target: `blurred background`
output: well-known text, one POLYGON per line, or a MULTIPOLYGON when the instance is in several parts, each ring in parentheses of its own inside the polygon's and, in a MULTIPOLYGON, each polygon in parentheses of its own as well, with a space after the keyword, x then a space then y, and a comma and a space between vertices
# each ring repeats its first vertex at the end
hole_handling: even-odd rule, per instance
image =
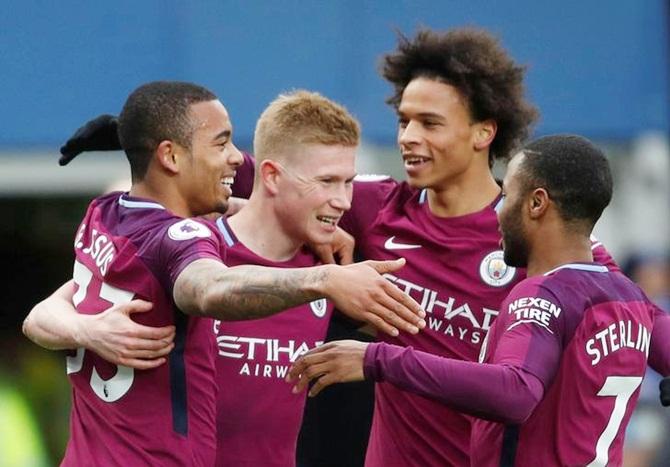
MULTIPOLYGON (((269 1, 184 1, 49 2, 0 0, 0 167, 0 258, 3 268, 0 311, 0 465, 53 465, 60 459, 68 433, 69 391, 62 355, 43 351, 30 344, 20 333, 20 323, 32 306, 71 276, 73 234, 89 200, 114 183, 129 187, 127 163, 121 152, 85 154, 64 168, 57 167, 58 148, 83 122, 100 113, 118 114, 129 92, 144 82, 161 79, 194 81, 216 91, 232 115, 237 146, 250 151, 255 120, 268 102, 281 92, 299 87, 315 90, 346 105, 362 122, 364 142, 358 171, 403 175, 395 144, 395 115, 384 102, 391 89, 376 73, 380 55, 395 48, 397 30, 410 35, 422 24, 439 30, 462 26, 481 26, 496 34, 517 61, 527 66, 527 92, 542 114, 533 136, 562 132, 578 133, 593 139, 607 151, 615 171, 615 198, 595 232, 630 275, 667 311, 670 299, 670 149, 670 0, 587 2, 568 0, 557 2, 474 0, 468 2, 407 0, 269 1)), ((638 412, 628 428, 626 466, 670 465, 667 443, 670 425, 658 402, 656 375, 646 380, 638 412)))

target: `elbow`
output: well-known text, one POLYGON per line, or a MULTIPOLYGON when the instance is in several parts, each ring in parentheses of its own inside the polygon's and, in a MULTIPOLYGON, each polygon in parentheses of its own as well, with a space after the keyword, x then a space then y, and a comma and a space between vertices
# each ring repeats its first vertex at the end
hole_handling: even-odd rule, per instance
POLYGON ((22 324, 22 331, 25 336, 32 341, 39 344, 37 340, 38 330, 38 324, 36 321, 36 315, 39 315, 40 305, 41 307, 41 302, 34 306, 25 318, 22 324))
POLYGON ((184 313, 188 315, 201 317, 210 315, 209 311, 212 305, 211 293, 204 292, 188 299, 175 297, 175 302, 178 308, 184 313))
POLYGON ((506 424, 519 425, 525 423, 534 411, 536 404, 527 404, 526 405, 517 407, 514 411, 511 411, 504 416, 502 422, 506 424))
POLYGON ((222 302, 221 298, 217 292, 213 290, 204 290, 194 302, 194 312, 201 316, 216 316, 217 318, 221 316, 221 306, 222 302))
POLYGON ((530 418, 541 399, 542 395, 540 394, 539 396, 527 387, 525 387, 509 404, 505 413, 501 415, 501 421, 506 424, 511 424, 516 425, 525 423, 530 418))
POLYGON ((515 400, 507 399, 504 404, 497 404, 495 407, 483 408, 470 412, 477 417, 508 425, 519 425, 525 423, 531 416, 537 404, 527 400, 515 400))
POLYGON ((22 326, 22 331, 23 333, 28 339, 33 340, 32 335, 32 328, 33 326, 31 318, 31 314, 27 314, 29 315, 24 319, 22 326))
POLYGON ((34 312, 39 306, 37 304, 24 320, 22 326, 22 331, 25 336, 34 343, 44 348, 50 349, 47 342, 40 338, 40 334, 38 325, 35 320, 34 312))
POLYGON ((225 315, 223 307, 223 302, 219 293, 212 290, 204 289, 187 300, 175 300, 175 302, 181 311, 188 315, 203 317, 214 317, 218 319, 225 320, 225 315))
POLYGON ((498 397, 495 403, 489 406, 489 417, 484 416, 484 418, 490 418, 505 424, 516 425, 525 423, 531 416, 542 399, 544 392, 544 387, 540 380, 529 374, 515 375, 513 384, 509 385, 505 393, 503 402, 498 397))

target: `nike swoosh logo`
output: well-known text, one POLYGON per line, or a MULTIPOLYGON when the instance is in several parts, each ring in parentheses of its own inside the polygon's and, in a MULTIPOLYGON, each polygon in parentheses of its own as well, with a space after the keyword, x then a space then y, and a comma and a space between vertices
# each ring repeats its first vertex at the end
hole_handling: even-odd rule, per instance
POLYGON ((408 244, 398 243, 395 242, 395 235, 386 240, 384 247, 389 250, 401 250, 421 248, 421 245, 408 244))

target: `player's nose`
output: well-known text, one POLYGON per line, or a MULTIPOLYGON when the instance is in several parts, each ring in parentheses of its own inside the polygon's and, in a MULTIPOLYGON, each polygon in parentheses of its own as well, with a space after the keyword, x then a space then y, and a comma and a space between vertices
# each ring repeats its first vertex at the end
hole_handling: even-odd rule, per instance
POLYGON ((344 211, 350 210, 351 206, 351 199, 352 201, 351 191, 345 182, 341 184, 338 184, 336 191, 331 199, 331 205, 337 209, 344 211))
POLYGON ((403 127, 398 127, 398 144, 401 149, 410 147, 419 143, 421 139, 421 134, 419 126, 417 122, 411 120, 403 127))
POLYGON ((244 163, 244 158, 241 152, 235 145, 231 143, 227 159, 228 166, 229 165, 236 168, 240 166, 244 163))

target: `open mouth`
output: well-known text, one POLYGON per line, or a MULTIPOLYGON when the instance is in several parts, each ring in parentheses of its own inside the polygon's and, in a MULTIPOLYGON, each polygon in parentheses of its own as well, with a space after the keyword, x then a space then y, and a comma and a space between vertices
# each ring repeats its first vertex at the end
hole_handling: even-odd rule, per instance
POLYGON ((339 219, 339 217, 328 216, 324 216, 321 215, 317 216, 317 220, 322 223, 331 226, 336 226, 339 219))
POLYGON ((425 157, 412 155, 403 156, 403 160, 405 168, 416 168, 431 161, 431 159, 425 157))
POLYGON ((233 187, 232 186, 234 182, 234 176, 229 176, 221 179, 221 184, 229 187, 233 187))

